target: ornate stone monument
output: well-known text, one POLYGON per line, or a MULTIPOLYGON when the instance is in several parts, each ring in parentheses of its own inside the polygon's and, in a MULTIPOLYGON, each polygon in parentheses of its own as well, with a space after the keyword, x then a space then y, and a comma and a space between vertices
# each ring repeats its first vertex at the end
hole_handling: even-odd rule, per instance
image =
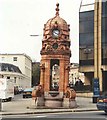
MULTIPOLYGON (((41 71, 40 80, 40 85, 42 85, 44 93, 44 105, 47 107, 62 107, 73 106, 71 105, 70 104, 70 98, 65 99, 66 97, 67 87, 69 83, 69 79, 70 61, 71 54, 70 45, 70 34, 69 36, 70 30, 70 25, 68 25, 66 21, 59 16, 59 5, 57 2, 56 7, 56 16, 48 20, 46 24, 45 23, 43 31, 44 30, 42 43, 41 56, 41 60, 40 67, 41 71), (69 101, 68 102, 69 105, 67 105, 65 101, 69 101)), ((75 95, 74 94, 73 101, 75 97, 75 95)))

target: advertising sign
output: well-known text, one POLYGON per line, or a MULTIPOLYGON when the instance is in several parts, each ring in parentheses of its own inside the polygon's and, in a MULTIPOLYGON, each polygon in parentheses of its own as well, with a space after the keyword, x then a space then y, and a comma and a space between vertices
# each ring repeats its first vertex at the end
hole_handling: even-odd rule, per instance
POLYGON ((93 95, 95 96, 99 96, 100 94, 99 81, 99 79, 95 78, 97 79, 93 79, 93 95))

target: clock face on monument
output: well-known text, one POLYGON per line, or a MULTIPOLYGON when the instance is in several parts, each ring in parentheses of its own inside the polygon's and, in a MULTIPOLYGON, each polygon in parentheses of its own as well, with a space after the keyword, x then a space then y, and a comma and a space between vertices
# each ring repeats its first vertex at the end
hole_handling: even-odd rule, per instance
POLYGON ((52 32, 53 39, 54 38, 58 38, 60 33, 61 32, 57 29, 53 29, 52 32))

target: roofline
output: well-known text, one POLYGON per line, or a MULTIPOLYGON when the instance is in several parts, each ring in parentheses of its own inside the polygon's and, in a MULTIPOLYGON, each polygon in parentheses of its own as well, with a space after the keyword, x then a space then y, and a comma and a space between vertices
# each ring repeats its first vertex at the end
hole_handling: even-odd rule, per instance
POLYGON ((78 13, 83 13, 90 12, 94 11, 94 9, 92 10, 82 11, 78 13))
POLYGON ((22 55, 28 58, 28 59, 32 61, 31 57, 24 53, 20 53, 16 54, 18 53, 12 53, 14 54, 10 53, 11 54, 7 53, 5 53, 1 54, 0 52, 0 55, 22 55))

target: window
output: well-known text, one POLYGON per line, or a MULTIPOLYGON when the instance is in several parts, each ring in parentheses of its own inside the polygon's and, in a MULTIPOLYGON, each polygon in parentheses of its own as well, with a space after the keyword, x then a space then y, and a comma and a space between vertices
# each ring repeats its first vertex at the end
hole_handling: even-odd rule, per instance
POLYGON ((92 10, 93 11, 88 11, 80 13, 79 16, 80 17, 79 22, 79 39, 80 53, 79 52, 80 57, 79 60, 80 58, 79 64, 80 62, 80 66, 91 65, 95 64, 94 63, 94 59, 93 56, 94 52, 93 54, 94 51, 93 51, 89 54, 90 53, 84 54, 84 52, 81 48, 85 46, 86 47, 91 46, 91 49, 94 49, 94 11, 92 10))
POLYGON ((79 29, 80 33, 85 33, 94 32, 94 22, 92 21, 81 21, 79 25, 79 29))
POLYGON ((5 59, 5 57, 0 58, 2 59, 3 62, 5 59))
POLYGON ((14 83, 16 83, 16 77, 14 77, 14 83))
POLYGON ((17 61, 17 57, 13 57, 13 61, 17 61))
POLYGON ((7 79, 10 79, 9 75, 8 77, 7 75, 7 79))
POLYGON ((80 46, 84 45, 87 46, 91 46, 89 45, 93 46, 94 44, 94 33, 80 33, 79 38, 79 42, 80 46))

